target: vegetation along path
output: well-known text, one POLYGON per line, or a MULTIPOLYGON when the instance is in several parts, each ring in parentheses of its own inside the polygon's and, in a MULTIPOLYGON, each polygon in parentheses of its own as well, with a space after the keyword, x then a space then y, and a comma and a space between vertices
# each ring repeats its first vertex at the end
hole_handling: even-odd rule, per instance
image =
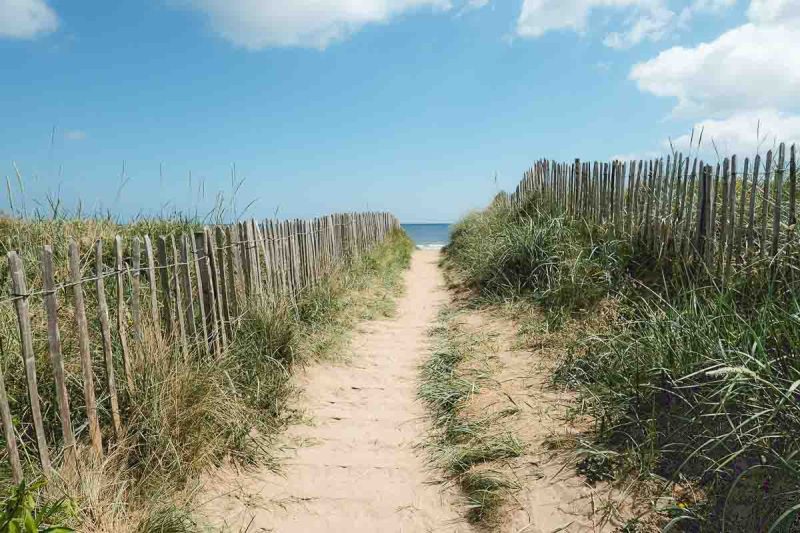
POLYGON ((304 394, 302 408, 310 419, 309 424, 294 426, 288 433, 295 445, 280 474, 264 471, 237 475, 218 485, 206 512, 213 521, 232 530, 292 532, 332 531, 421 531, 454 532, 471 531, 464 521, 455 496, 433 482, 436 474, 427 466, 426 451, 420 447, 428 433, 425 407, 417 398, 417 380, 420 365, 429 355, 429 330, 447 296, 438 267, 438 251, 416 251, 406 277, 406 290, 399 302, 396 315, 390 319, 364 323, 353 340, 353 358, 345 363, 328 363, 312 366, 299 377, 304 394))

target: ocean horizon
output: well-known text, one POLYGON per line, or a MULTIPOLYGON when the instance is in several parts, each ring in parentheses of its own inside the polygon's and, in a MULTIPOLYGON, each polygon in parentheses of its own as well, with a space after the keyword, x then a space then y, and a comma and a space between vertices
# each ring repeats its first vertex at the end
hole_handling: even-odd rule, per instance
POLYGON ((449 240, 451 223, 423 223, 421 224, 400 224, 419 249, 439 249, 448 244, 449 240))

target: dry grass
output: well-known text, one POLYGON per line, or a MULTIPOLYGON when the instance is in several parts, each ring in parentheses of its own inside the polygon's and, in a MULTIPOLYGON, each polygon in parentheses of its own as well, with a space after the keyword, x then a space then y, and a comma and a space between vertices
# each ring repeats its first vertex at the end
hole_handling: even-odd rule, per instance
MULTIPOLYGON (((227 460, 241 465, 270 464, 270 443, 291 418, 286 406, 292 368, 335 353, 357 317, 391 312, 401 273, 410 258, 411 242, 399 231, 369 254, 337 269, 329 278, 302 296, 296 305, 285 301, 253 301, 245 311, 230 347, 218 356, 208 356, 200 349, 185 361, 177 343, 153 336, 154 329, 146 324, 144 341, 131 343, 133 387, 129 390, 119 378, 121 415, 127 432, 119 438, 112 436, 107 396, 97 397, 105 443, 111 447, 102 461, 96 458, 80 444, 75 466, 63 465, 61 455, 54 458, 60 475, 34 494, 38 510, 64 497, 75 504, 63 521, 90 532, 197 531, 199 527, 191 517, 192 488, 200 473, 227 460)), ((78 234, 89 243, 99 237, 110 239, 117 233, 128 235, 189 230, 194 223, 186 221, 152 221, 122 227, 110 220, 25 222, 4 219, 1 234, 9 247, 31 250, 47 240, 63 253, 68 235, 78 234)), ((34 304, 35 341, 48 441, 60 450, 60 433, 47 354, 43 310, 34 304)), ((36 457, 21 370, 8 359, 1 361, 18 420, 27 478, 37 477, 36 457)), ((78 425, 77 439, 82 443, 87 439, 79 363, 74 328, 62 327, 62 339, 74 427, 78 425)), ((0 336, 16 340, 15 318, 10 312, 0 317, 0 336)), ((101 353, 94 352, 96 381, 101 382, 105 374, 101 353)), ((7 462, 1 456, 0 478, 10 492, 7 462)), ((62 305, 62 324, 71 324, 70 305, 62 305)), ((6 342, 6 359, 18 351, 13 342, 6 342)), ((99 324, 92 319, 89 335, 97 340, 99 324)), ((117 377, 123 375, 121 361, 115 361, 117 377)), ((106 292, 115 294, 112 277, 106 292)), ((36 252, 24 257, 33 264, 36 252)), ((33 273, 33 289, 40 282, 33 273)), ((93 350, 99 350, 100 342, 93 342, 93 350)), ((0 276, 8 276, 1 267, 0 276)))

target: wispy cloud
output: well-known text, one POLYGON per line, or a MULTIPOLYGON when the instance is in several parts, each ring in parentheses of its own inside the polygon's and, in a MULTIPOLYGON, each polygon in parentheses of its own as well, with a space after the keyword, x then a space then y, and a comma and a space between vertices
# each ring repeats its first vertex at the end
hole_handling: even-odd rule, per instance
POLYGON ((491 0, 470 0, 466 3, 466 7, 470 9, 479 9, 489 5, 490 1, 491 0))
POLYGON ((717 13, 734 6, 736 4, 736 0, 694 0, 689 8, 696 12, 702 12, 717 13))
POLYGON ((603 9, 614 9, 626 14, 626 30, 611 33, 606 39, 608 45, 621 47, 628 42, 645 38, 653 38, 662 31, 664 19, 671 19, 675 14, 666 8, 665 0, 524 0, 521 12, 517 22, 517 34, 523 37, 537 38, 551 31, 565 30, 579 32, 586 32, 592 12, 603 9))
POLYGON ((599 71, 602 72, 609 72, 612 66, 612 63, 607 61, 599 61, 594 64, 594 68, 599 71))
POLYGON ((664 38, 676 17, 675 13, 659 2, 655 2, 650 5, 640 6, 628 20, 624 30, 610 33, 604 38, 603 43, 610 48, 621 49, 630 48, 646 40, 653 41, 658 41, 664 38))
POLYGON ((65 140, 70 141, 81 141, 87 139, 87 134, 84 130, 76 129, 71 130, 64 131, 64 136, 65 140))
POLYGON ((571 31, 582 33, 587 30, 592 16, 595 12, 602 11, 611 15, 617 15, 622 19, 619 28, 607 33, 603 41, 606 46, 616 49, 626 49, 646 41, 655 42, 660 41, 676 29, 684 29, 696 13, 717 13, 736 4, 734 0, 701 0, 685 1, 676 7, 667 0, 524 0, 520 14, 517 21, 516 32, 520 37, 537 38, 551 31, 571 31))
POLYGON ((492 0, 467 0, 461 7, 456 16, 461 16, 466 13, 482 9, 490 5, 492 0))

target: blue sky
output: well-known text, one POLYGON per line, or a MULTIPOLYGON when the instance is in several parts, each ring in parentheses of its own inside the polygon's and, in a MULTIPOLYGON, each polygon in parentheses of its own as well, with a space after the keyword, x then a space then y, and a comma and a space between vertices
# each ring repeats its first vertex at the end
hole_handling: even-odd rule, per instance
POLYGON ((236 194, 236 209, 255 216, 305 217, 338 210, 391 210, 405 222, 450 221, 487 203, 497 188, 511 189, 535 158, 573 159, 648 156, 666 151, 668 137, 683 147, 693 126, 703 126, 722 152, 752 152, 777 140, 800 139, 799 76, 789 60, 800 55, 799 0, 169 0, 133 1, 0 0, 0 59, 5 75, 0 88, 0 172, 10 177, 17 208, 45 206, 48 195, 73 208, 80 200, 86 211, 111 210, 126 216, 168 209, 209 212, 220 190, 230 201, 233 177, 243 181, 236 194), (23 178, 24 195, 15 178, 17 169, 23 178))

